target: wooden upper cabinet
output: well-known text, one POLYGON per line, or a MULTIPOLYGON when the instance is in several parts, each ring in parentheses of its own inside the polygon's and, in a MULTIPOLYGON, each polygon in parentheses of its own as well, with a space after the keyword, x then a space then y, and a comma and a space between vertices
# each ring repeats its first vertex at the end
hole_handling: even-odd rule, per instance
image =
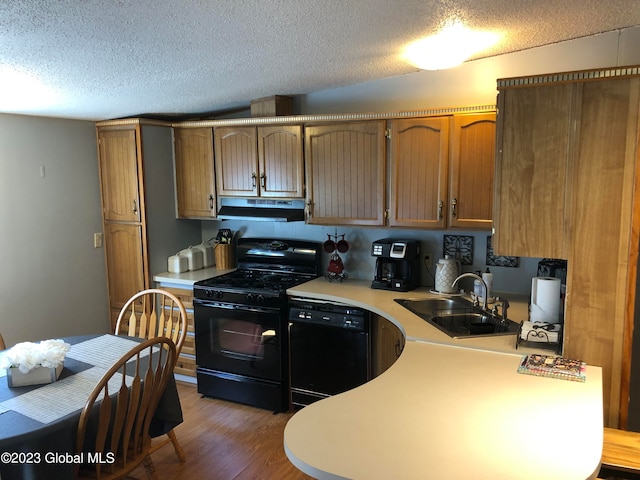
POLYGON ((356 225, 384 225, 385 191, 385 121, 369 121, 367 122, 349 122, 305 127, 305 155, 307 166, 308 223, 339 225, 351 224, 356 225))
POLYGON ((214 178, 213 133, 212 128, 175 128, 174 133, 174 151, 176 194, 178 217, 185 218, 210 218, 216 216, 216 196, 214 178))
POLYGON ((104 221, 141 222, 141 213, 139 178, 139 170, 136 131, 135 127, 125 129, 98 129, 99 165, 104 221))
POLYGON ((391 170, 389 226, 442 228, 446 227, 446 212, 449 142, 449 117, 423 118, 391 121, 391 170))
POLYGON ((304 168, 301 126, 267 126, 263 127, 216 127, 214 137, 218 195, 226 196, 303 198, 304 194, 303 184, 304 178, 304 168))
POLYGON ((474 229, 490 229, 492 221, 493 187, 494 177, 495 149, 495 135, 496 117, 495 113, 485 113, 481 114, 455 115, 452 120, 451 142, 449 163, 450 167, 449 208, 448 207, 449 226, 474 229))
POLYGON ((214 136, 217 189, 219 195, 236 196, 258 196, 258 175, 257 136, 255 127, 217 127, 214 136))
POLYGON ((274 126, 258 127, 257 131, 258 145, 259 177, 259 191, 261 197, 277 197, 304 198, 304 165, 302 125, 295 126, 274 126))
POLYGON ((576 84, 542 85, 534 88, 514 88, 501 91, 498 98, 498 105, 493 220, 495 230, 493 245, 495 254, 534 257, 568 258, 568 234, 571 193, 568 174, 572 157, 576 154, 575 141, 576 84))

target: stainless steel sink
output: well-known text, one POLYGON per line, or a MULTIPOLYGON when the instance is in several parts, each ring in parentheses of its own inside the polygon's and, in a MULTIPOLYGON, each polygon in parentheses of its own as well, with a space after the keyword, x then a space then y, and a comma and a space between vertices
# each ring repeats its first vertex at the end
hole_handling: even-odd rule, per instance
POLYGON ((480 309, 465 299, 458 297, 436 298, 420 300, 404 299, 395 299, 396 302, 453 338, 465 338, 483 336, 507 335, 516 334, 519 329, 519 324, 509 320, 505 322, 500 318, 480 309))

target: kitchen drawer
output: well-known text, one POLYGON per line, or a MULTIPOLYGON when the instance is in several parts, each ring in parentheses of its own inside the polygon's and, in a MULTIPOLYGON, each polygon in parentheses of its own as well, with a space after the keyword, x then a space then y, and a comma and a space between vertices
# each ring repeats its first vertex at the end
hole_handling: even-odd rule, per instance
POLYGON ((184 354, 195 355, 195 339, 194 335, 192 331, 188 331, 183 344, 181 354, 184 353, 184 354))
MULTIPOLYGON (((194 316, 193 311, 189 310, 187 310, 187 332, 189 332, 193 333, 194 331, 194 316)), ((169 311, 169 307, 168 306, 164 308, 167 312, 169 311)), ((174 316, 175 318, 175 313, 174 316)))
POLYGON ((181 301, 186 309, 193 309, 193 289, 181 289, 169 287, 160 287, 161 289, 173 294, 181 301))
POLYGON ((175 373, 195 377, 196 375, 196 365, 195 356, 187 355, 183 353, 178 358, 174 371, 175 373))

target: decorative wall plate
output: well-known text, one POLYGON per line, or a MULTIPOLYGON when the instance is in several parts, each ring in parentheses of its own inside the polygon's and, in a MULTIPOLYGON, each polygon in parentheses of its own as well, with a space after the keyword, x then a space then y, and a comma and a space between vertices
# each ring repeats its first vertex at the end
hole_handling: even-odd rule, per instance
POLYGON ((492 237, 488 235, 487 240, 487 244, 486 263, 488 266, 519 267, 519 257, 511 256, 495 256, 493 252, 492 241, 492 237))
POLYGON ((443 235, 443 254, 460 261, 461 265, 473 265, 473 236, 449 235, 443 235))

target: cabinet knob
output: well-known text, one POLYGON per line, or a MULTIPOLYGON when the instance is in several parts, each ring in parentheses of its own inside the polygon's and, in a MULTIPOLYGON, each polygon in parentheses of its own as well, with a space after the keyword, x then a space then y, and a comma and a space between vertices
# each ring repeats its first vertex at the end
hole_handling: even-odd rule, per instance
POLYGON ((261 183, 261 187, 262 189, 266 189, 266 175, 263 171, 260 175, 261 183))
POLYGON ((137 215, 138 213, 137 201, 135 198, 133 201, 133 206, 132 211, 134 215, 137 215))
POLYGON ((213 210, 214 206, 213 204, 214 202, 214 198, 212 194, 210 194, 209 197, 209 205, 211 210, 213 210))
POLYGON ((257 181, 256 183, 257 176, 256 172, 253 172, 251 176, 252 180, 252 187, 254 190, 257 186, 257 181))
POLYGON ((455 218, 457 216, 456 209, 457 203, 458 203, 456 198, 453 198, 451 202, 452 210, 451 216, 455 218))
POLYGON ((438 203, 438 219, 441 220, 443 219, 443 215, 444 201, 440 200, 438 203))

